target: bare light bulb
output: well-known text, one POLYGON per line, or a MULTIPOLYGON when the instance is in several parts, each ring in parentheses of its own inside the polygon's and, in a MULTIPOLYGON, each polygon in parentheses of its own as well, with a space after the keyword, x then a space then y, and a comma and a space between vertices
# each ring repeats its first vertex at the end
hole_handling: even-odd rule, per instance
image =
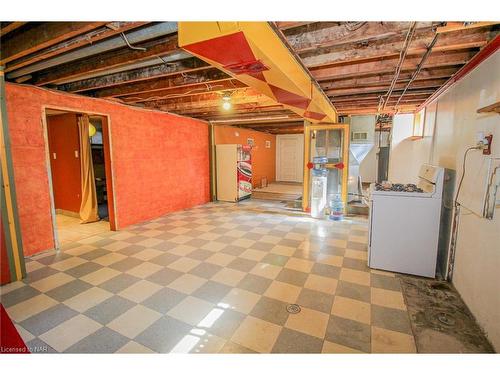
POLYGON ((224 101, 222 105, 222 108, 225 110, 229 110, 231 107, 231 103, 227 101, 224 101))

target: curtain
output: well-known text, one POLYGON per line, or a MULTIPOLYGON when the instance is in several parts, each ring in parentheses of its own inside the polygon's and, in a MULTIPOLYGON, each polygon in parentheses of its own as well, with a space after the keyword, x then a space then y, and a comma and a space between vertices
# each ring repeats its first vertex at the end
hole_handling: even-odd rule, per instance
POLYGON ((82 201, 81 199, 80 213, 81 223, 87 223, 94 222, 99 220, 97 198, 91 150, 91 146, 89 136, 89 119, 88 115, 80 115, 78 121, 80 145, 81 177, 82 201))

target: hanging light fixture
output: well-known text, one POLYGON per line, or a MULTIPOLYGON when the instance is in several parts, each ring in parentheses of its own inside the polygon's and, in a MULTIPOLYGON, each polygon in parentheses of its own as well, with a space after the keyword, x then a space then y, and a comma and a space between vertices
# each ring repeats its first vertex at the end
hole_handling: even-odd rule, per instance
POLYGON ((232 105, 231 104, 231 97, 229 93, 224 93, 222 97, 222 108, 225 110, 230 110, 232 105))

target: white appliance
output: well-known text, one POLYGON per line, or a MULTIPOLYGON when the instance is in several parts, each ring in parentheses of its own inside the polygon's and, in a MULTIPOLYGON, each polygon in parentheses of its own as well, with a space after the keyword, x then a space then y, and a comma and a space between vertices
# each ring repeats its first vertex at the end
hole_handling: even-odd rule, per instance
MULTIPOLYGON (((449 233, 449 217, 450 207, 443 207, 443 195, 444 185, 452 180, 453 172, 440 167, 424 164, 420 169, 418 186, 423 192, 390 191, 376 190, 374 183, 370 187, 370 197, 368 262, 369 267, 378 269, 435 278, 439 252, 440 263, 447 264, 447 252, 449 233)), ((437 268, 443 268, 442 264, 437 268)))

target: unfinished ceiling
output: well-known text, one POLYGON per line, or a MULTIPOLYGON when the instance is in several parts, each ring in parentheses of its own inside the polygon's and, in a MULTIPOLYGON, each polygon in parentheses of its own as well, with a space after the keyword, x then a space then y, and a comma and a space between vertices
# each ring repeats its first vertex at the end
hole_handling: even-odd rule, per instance
MULTIPOLYGON (((1 50, 0 65, 4 65, 7 81, 30 84, 94 97, 111 99, 132 105, 156 109, 226 124, 248 127, 277 134, 302 132, 302 119, 296 114, 262 94, 179 48, 176 22, 2 22, 0 36, 1 50), (232 108, 228 111, 221 109, 222 95, 231 93, 232 108)), ((498 23, 428 22, 276 22, 275 29, 288 42, 289 47, 317 81, 340 115, 412 112, 422 104, 488 43, 497 37, 500 28, 498 23)))

